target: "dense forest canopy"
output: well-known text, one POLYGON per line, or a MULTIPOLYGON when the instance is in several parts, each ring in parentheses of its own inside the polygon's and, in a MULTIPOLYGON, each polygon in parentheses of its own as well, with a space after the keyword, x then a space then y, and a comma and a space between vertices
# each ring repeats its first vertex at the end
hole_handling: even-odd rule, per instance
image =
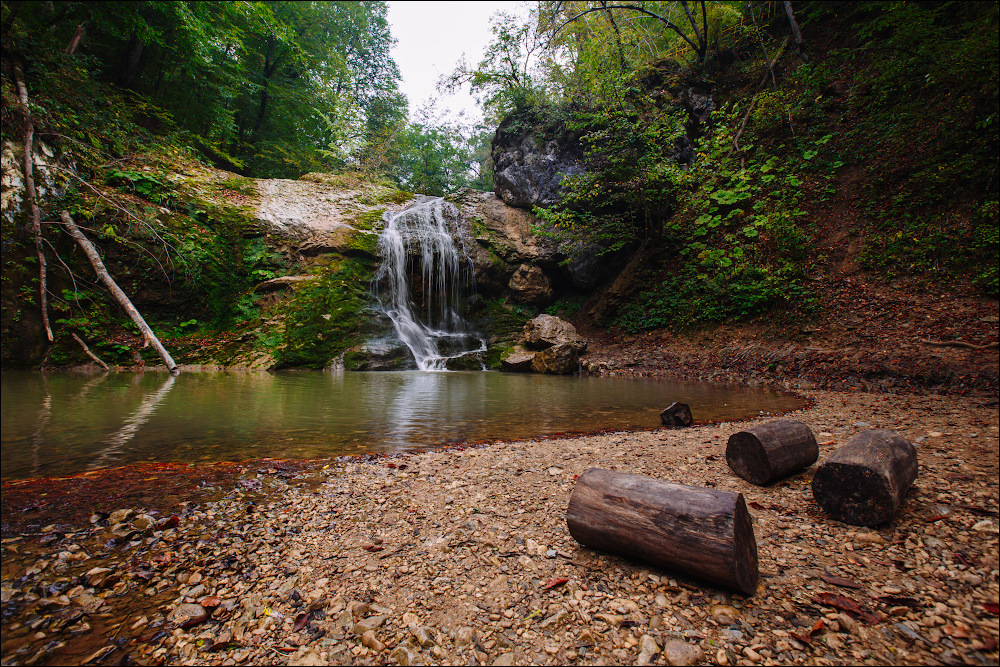
POLYGON ((407 99, 398 91, 399 71, 389 52, 393 43, 383 2, 215 2, 146 0, 134 2, 2 2, 4 53, 23 65, 29 88, 41 96, 54 88, 101 82, 129 92, 170 128, 181 133, 221 166, 248 176, 297 177, 306 172, 350 168, 394 174, 405 187, 437 193, 474 179, 467 143, 472 130, 449 123, 407 119, 407 99))

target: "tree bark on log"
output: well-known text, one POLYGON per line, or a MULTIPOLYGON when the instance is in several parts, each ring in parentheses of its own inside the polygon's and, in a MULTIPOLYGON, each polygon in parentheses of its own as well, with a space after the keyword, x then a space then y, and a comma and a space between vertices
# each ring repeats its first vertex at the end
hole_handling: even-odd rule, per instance
POLYGON ((105 371, 109 371, 109 366, 93 353, 82 339, 74 332, 70 334, 79 344, 87 355, 105 371))
POLYGON ((753 484, 763 486, 811 465, 818 459, 818 444, 810 428, 800 421, 779 420, 733 434, 728 440, 726 452, 727 463, 736 475, 753 484))
POLYGON ((75 224, 68 212, 64 210, 61 214, 62 221, 68 232, 83 250, 101 281, 107 288, 118 303, 126 312, 141 331, 146 341, 155 348, 171 375, 177 375, 179 371, 177 365, 139 312, 110 275, 93 245, 83 234, 75 224))
POLYGON ((759 578, 756 542, 751 521, 742 494, 719 490, 674 484, 636 475, 591 468, 579 477, 567 509, 567 524, 572 537, 585 546, 648 562, 666 569, 681 572, 750 595, 756 591, 759 578))
POLYGON ((664 426, 687 427, 693 423, 693 417, 689 405, 678 402, 674 402, 660 413, 661 422, 664 426))
POLYGON ((29 110, 27 90, 21 76, 18 65, 15 69, 15 81, 20 102, 24 110, 26 126, 24 136, 24 170, 26 191, 32 218, 32 226, 39 267, 39 282, 41 317, 47 339, 50 344, 55 341, 49 320, 47 302, 47 263, 43 248, 41 225, 41 216, 37 201, 37 195, 33 177, 33 141, 34 127, 29 110))
POLYGON ((900 435, 886 429, 873 429, 858 433, 846 444, 834 451, 818 469, 812 483, 813 496, 824 511, 838 520, 855 525, 874 526, 890 520, 898 509, 910 486, 916 478, 918 469, 917 453, 913 445, 900 435))

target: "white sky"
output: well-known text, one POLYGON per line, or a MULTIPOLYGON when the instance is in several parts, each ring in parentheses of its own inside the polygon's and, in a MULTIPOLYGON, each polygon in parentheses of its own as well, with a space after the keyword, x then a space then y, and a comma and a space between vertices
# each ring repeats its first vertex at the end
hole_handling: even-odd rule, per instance
POLYGON ((401 1, 388 1, 388 16, 392 35, 398 40, 391 53, 399 67, 402 79, 399 88, 408 98, 411 115, 431 97, 440 97, 437 110, 450 110, 452 116, 464 110, 466 122, 481 120, 482 113, 466 86, 454 95, 439 95, 435 87, 439 78, 452 72, 464 53, 468 62, 475 67, 492 36, 489 18, 498 11, 505 11, 511 14, 527 16, 526 2, 451 1, 447 2, 401 1))

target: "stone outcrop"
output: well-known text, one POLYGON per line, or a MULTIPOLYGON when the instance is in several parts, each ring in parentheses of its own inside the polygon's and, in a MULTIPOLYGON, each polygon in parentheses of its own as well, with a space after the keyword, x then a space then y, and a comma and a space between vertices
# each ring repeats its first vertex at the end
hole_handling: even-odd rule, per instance
POLYGON ((550 281, 541 268, 535 265, 521 264, 514 272, 508 284, 514 300, 520 303, 538 306, 548 305, 553 299, 554 294, 550 281))
POLYGON ((524 327, 524 345, 531 349, 540 350, 563 344, 568 344, 578 353, 585 352, 588 344, 587 340, 580 336, 572 324, 554 316, 543 314, 531 320, 524 327))
POLYGON ((538 111, 528 110, 510 114, 498 127, 491 146, 494 169, 495 192, 507 205, 524 208, 553 206, 562 198, 562 181, 565 176, 584 173, 583 150, 578 137, 567 131, 563 124, 545 124, 538 111))
POLYGON ((500 366, 502 371, 515 372, 529 372, 559 374, 569 374, 579 371, 579 355, 586 351, 588 342, 578 334, 572 324, 554 316, 542 314, 528 322, 524 328, 524 335, 519 344, 502 356, 500 366))

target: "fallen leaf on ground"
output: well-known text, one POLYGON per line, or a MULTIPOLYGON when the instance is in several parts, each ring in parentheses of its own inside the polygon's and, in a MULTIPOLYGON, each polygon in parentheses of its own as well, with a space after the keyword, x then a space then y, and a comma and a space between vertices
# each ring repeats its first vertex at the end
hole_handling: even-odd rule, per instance
POLYGON ((570 580, 567 578, 555 578, 548 581, 542 588, 542 590, 549 590, 555 587, 559 586, 568 582, 570 580))

